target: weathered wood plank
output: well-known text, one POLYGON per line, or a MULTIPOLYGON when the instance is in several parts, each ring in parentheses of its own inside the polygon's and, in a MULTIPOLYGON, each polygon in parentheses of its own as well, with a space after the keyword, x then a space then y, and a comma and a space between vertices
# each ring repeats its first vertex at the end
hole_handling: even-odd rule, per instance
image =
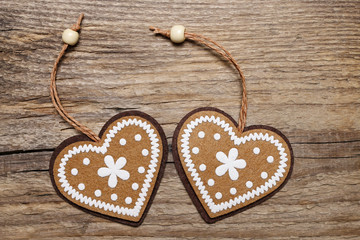
MULTIPOLYGON (((292 181, 280 192, 272 198, 259 206, 213 225, 206 225, 198 214, 180 181, 177 175, 173 164, 167 164, 166 172, 160 188, 153 205, 140 231, 134 231, 134 228, 113 223, 106 220, 94 217, 72 207, 63 201, 55 194, 49 181, 48 172, 26 172, 9 174, 6 178, 2 177, 1 194, 5 198, 1 200, 1 221, 6 223, 1 235, 7 237, 36 237, 39 231, 43 231, 40 236, 44 237, 63 236, 102 236, 130 235, 135 237, 150 236, 160 236, 156 233, 161 232, 161 237, 202 237, 251 238, 300 236, 345 236, 360 234, 360 219, 357 213, 360 211, 358 184, 360 180, 358 170, 350 171, 330 171, 326 173, 293 176, 292 181), (11 231, 12 228, 26 229, 28 231, 11 231), (11 203, 5 199, 12 199, 11 203)), ((299 164, 295 164, 295 169, 300 168, 299 164)))
POLYGON ((0 229, 1 239, 72 239, 76 238, 97 239, 207 239, 211 238, 232 239, 287 239, 291 238, 314 239, 358 239, 360 235, 360 80, 360 5, 358 1, 245 1, 167 1, 68 1, 18 1, 0 0, 0 229), (235 216, 212 225, 205 224, 197 212, 179 179, 170 155, 159 191, 143 225, 136 229, 91 216, 66 204, 55 194, 48 176, 48 162, 54 148, 63 140, 78 133, 57 115, 50 101, 48 87, 51 68, 61 46, 61 31, 72 25, 80 12, 85 13, 80 43, 68 52, 61 64, 58 76, 58 89, 65 108, 78 120, 97 132, 110 117, 122 111, 135 109, 151 114, 162 125, 170 143, 175 126, 186 113, 197 107, 212 106, 226 111, 236 119, 239 113, 241 90, 236 73, 228 63, 203 47, 190 42, 177 46, 147 30, 150 25, 167 28, 176 23, 184 24, 191 31, 211 37, 226 47, 239 62, 247 79, 249 106, 247 125, 258 124, 271 125, 283 131, 293 144, 295 159, 293 176, 284 189, 263 204, 235 216))

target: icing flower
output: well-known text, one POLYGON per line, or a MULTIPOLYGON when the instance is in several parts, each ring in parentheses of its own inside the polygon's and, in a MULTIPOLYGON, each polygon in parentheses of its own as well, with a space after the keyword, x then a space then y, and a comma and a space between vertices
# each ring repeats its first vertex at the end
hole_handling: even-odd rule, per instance
POLYGON ((237 159, 238 155, 238 151, 236 148, 232 148, 229 152, 228 156, 224 153, 220 151, 221 152, 217 152, 216 157, 219 162, 223 163, 223 164, 217 167, 215 171, 216 175, 221 176, 223 176, 228 170, 230 179, 235 181, 239 178, 239 174, 236 168, 241 169, 245 168, 246 166, 246 161, 242 159, 237 159))
POLYGON ((100 177, 105 177, 109 176, 108 182, 108 186, 111 188, 115 188, 118 182, 117 177, 118 177, 123 180, 125 180, 129 179, 130 175, 128 171, 122 169, 126 164, 127 161, 124 157, 120 157, 115 164, 113 157, 109 155, 105 156, 104 161, 107 167, 105 167, 99 168, 97 172, 100 177))

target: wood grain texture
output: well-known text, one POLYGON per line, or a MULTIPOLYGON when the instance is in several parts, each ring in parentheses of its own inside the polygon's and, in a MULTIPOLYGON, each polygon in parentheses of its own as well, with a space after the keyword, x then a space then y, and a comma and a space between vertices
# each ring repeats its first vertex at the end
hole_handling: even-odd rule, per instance
POLYGON ((2 239, 99 239, 241 239, 360 239, 360 231, 360 5, 359 1, 227 1, 187 1, 183 0, 141 1, 92 1, 88 0, 70 1, 20 1, 0 0, 0 235, 2 239), (184 24, 189 31, 206 35, 221 43, 237 59, 245 74, 247 81, 249 107, 247 125, 259 124, 270 125, 282 131, 292 143, 295 159, 293 175, 286 186, 272 198, 258 206, 212 225, 205 224, 191 202, 177 174, 170 154, 162 183, 143 225, 136 229, 89 215, 62 201, 52 188, 48 172, 49 159, 54 148, 65 139, 77 134, 55 111, 49 97, 49 84, 52 65, 61 47, 61 32, 73 24, 81 12, 86 13, 79 44, 67 53, 60 66, 58 77, 58 89, 65 108, 78 120, 97 132, 110 117, 124 110, 138 110, 148 113, 162 125, 169 143, 176 125, 183 116, 195 108, 210 106, 220 108, 236 119, 239 113, 241 88, 235 70, 224 60, 202 46, 187 42, 178 46, 159 36, 155 36, 147 29, 151 25, 167 29, 176 23, 184 24))

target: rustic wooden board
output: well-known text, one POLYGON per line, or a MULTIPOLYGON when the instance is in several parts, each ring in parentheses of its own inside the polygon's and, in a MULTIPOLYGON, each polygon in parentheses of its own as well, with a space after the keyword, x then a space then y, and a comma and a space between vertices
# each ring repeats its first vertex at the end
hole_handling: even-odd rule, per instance
POLYGON ((102 237, 106 239, 206 239, 213 238, 240 239, 287 239, 291 238, 314 239, 360 239, 360 5, 359 1, 183 1, 86 1, 20 1, 0 0, 0 177, 0 235, 2 239, 73 239, 77 238, 94 239, 102 237), (168 159, 164 177, 154 202, 142 226, 136 229, 86 214, 62 201, 53 190, 47 170, 52 151, 61 141, 77 133, 55 112, 50 100, 48 86, 52 65, 61 47, 61 32, 71 26, 81 12, 86 13, 80 42, 75 49, 70 49, 61 64, 58 80, 58 89, 65 108, 78 120, 97 132, 110 117, 122 111, 133 109, 143 111, 153 116, 163 127, 170 143, 175 126, 183 116, 196 107, 215 106, 237 118, 239 113, 241 88, 234 69, 212 52, 190 42, 177 46, 159 36, 155 37, 147 28, 151 25, 168 28, 177 22, 186 25, 189 31, 203 34, 214 39, 226 47, 239 62, 246 76, 249 95, 249 107, 247 125, 266 124, 280 129, 293 144, 295 159, 294 173, 288 184, 271 199, 256 207, 212 225, 205 224, 192 204, 175 170, 172 157, 168 159))

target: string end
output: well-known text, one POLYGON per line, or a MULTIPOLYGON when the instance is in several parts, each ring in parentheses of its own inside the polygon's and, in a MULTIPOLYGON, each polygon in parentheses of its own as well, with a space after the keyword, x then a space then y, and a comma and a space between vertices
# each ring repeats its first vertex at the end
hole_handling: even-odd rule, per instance
POLYGON ((84 17, 84 13, 81 13, 80 16, 79 15, 77 22, 70 28, 74 31, 79 31, 81 29, 81 25, 80 27, 82 21, 84 17))
POLYGON ((170 38, 170 31, 166 30, 163 30, 156 27, 150 26, 149 29, 150 30, 154 32, 155 34, 159 34, 166 37, 170 38))

